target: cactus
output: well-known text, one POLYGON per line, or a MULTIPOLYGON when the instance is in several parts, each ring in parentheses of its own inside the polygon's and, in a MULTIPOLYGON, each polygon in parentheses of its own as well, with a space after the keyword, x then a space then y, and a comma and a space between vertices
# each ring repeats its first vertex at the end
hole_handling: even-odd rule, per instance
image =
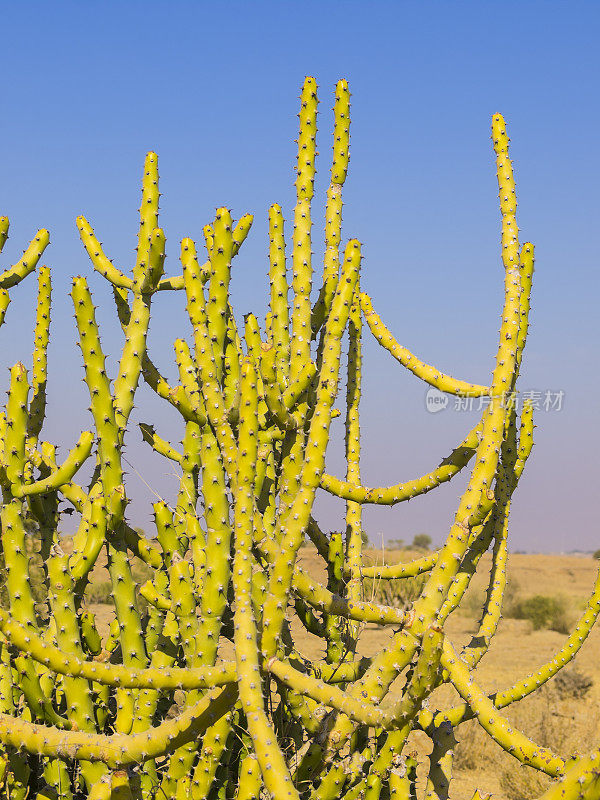
MULTIPOLYGON (((488 649, 500 619, 504 589, 510 504, 533 445, 533 408, 526 404, 519 420, 509 399, 515 391, 527 335, 533 268, 533 245, 519 246, 514 179, 503 117, 493 116, 492 133, 499 189, 504 298, 498 347, 489 382, 480 385, 452 377, 401 346, 361 286, 361 243, 355 238, 342 245, 342 194, 349 163, 350 93, 344 80, 335 90, 333 158, 325 211, 325 249, 321 286, 313 293, 312 219, 316 156, 317 86, 309 77, 302 88, 293 231, 286 244, 283 212, 277 203, 269 209, 269 307, 263 336, 257 317, 236 318, 229 294, 233 263, 253 224, 249 213, 236 222, 224 206, 203 229, 205 260, 190 237, 181 242, 181 275, 164 276, 165 234, 159 226, 158 156, 150 152, 145 160, 136 257, 130 275, 112 263, 85 217, 76 219, 80 237, 95 270, 111 285, 124 343, 114 380, 108 375, 92 295, 84 276, 73 278, 72 298, 93 422, 59 464, 44 431, 51 286, 50 269, 40 267, 31 377, 22 362, 12 368, 6 407, 0 416, 1 539, 6 602, 0 612, 0 783, 6 797, 256 800, 270 794, 276 800, 416 798, 418 762, 407 741, 411 731, 422 730, 433 742, 425 791, 427 798, 449 798, 456 730, 472 717, 513 758, 556 779, 543 798, 594 798, 600 784, 599 751, 565 760, 512 727, 501 710, 537 690, 575 656, 600 613, 600 576, 580 620, 560 650, 534 674, 489 695, 473 673, 488 649), (364 486, 360 471, 360 420, 363 320, 378 343, 422 382, 458 397, 488 397, 481 419, 448 456, 424 475, 381 487, 364 486), (364 565, 361 509, 368 504, 395 505, 432 491, 472 464, 471 473, 445 543, 435 552, 404 564, 364 565), (154 504, 156 538, 146 539, 129 525, 123 454, 137 389, 141 380, 181 415, 181 447, 166 441, 151 422, 139 425, 144 443, 180 470, 179 492, 154 504), (193 337, 173 342, 179 382, 170 384, 154 364, 147 343, 152 304, 164 291, 182 291, 193 337), (492 550, 490 582, 478 632, 459 653, 444 631, 448 615, 458 607, 486 551, 492 550), (101 636, 84 597, 92 568, 103 552, 108 562, 115 613, 108 636, 101 636), (419 577, 423 590, 407 609, 379 604, 364 597, 370 581, 399 581, 419 577), (345 476, 327 475, 324 464, 341 381, 345 380, 345 476), (319 490, 346 500, 346 533, 323 533, 312 514, 319 490), (360 658, 360 631, 369 621, 395 629, 387 646, 371 659, 360 658), (308 536, 327 569, 326 586, 313 579, 298 563, 299 549, 308 536), (323 641, 325 661, 310 661, 294 638, 296 623, 323 641), (426 700, 443 682, 452 684, 463 702, 432 712, 426 700), (61 502, 80 517, 71 551, 60 545, 61 502), (132 568, 133 555, 145 562, 153 577, 138 586, 132 568), (32 587, 31 531, 44 566, 32 587), (78 475, 87 459, 95 461, 90 483, 80 486, 78 475), (386 696, 398 676, 404 689, 393 703, 386 696), (348 337, 348 356, 342 366, 343 338, 348 337)), ((35 270, 49 238, 41 229, 18 262, 0 274, 0 326, 4 321, 13 288, 35 270)), ((8 219, 0 217, 0 251, 8 235, 8 219)))

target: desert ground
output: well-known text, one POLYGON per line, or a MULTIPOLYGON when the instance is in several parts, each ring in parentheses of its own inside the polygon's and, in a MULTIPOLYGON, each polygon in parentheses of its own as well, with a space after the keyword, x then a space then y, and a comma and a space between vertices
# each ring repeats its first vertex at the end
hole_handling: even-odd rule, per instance
MULTIPOLYGON (((552 680, 532 697, 502 712, 531 738, 566 757, 576 751, 585 752, 600 744, 600 628, 596 626, 573 662, 567 666, 568 681, 552 680)), ((471 800, 475 787, 505 800, 524 800, 540 795, 548 781, 529 768, 522 767, 490 740, 474 720, 459 727, 451 800, 471 800)), ((563 600, 567 621, 571 626, 581 613, 595 582, 599 562, 590 556, 510 554, 508 567, 510 596, 527 597, 534 595, 560 596, 563 600)), ((535 631, 531 622, 525 619, 503 618, 490 649, 476 671, 477 682, 487 691, 500 689, 533 672, 559 649, 565 641, 565 634, 544 628, 535 631)), ((449 618, 447 631, 458 648, 466 643, 476 628, 490 563, 489 556, 483 559, 460 609, 449 618)), ((367 625, 359 638, 360 655, 371 656, 378 652, 392 636, 389 628, 367 625)), ((324 657, 322 642, 309 634, 298 624, 292 628, 299 650, 316 661, 324 657)), ((310 545, 301 550, 300 562, 314 577, 324 581, 322 561, 310 545)), ((366 556, 373 562, 393 563, 410 559, 415 553, 390 551, 367 551, 366 556)), ((95 612, 99 629, 105 636, 113 611, 107 603, 90 602, 88 607, 95 612)), ((444 686, 437 690, 430 701, 430 708, 452 706, 458 697, 452 688, 444 686)), ((424 734, 414 733, 410 745, 421 757, 425 757, 431 746, 424 734)), ((105 567, 99 564, 93 573, 95 585, 101 587, 108 577, 105 567)), ((423 758, 419 790, 423 792, 427 760, 423 758)))

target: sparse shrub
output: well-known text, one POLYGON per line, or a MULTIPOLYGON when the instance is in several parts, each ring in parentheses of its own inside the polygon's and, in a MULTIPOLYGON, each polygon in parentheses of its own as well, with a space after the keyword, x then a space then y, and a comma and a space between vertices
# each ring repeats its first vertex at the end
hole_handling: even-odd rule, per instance
POLYGON ((593 553, 593 558, 599 560, 600 560, 600 548, 593 553))
POLYGON ((579 699, 585 697, 588 693, 593 685, 594 681, 590 675, 581 672, 576 668, 560 671, 555 677, 553 683, 554 688, 561 699, 579 699))
POLYGON ((426 581, 426 575, 418 575, 418 576, 399 579, 388 580, 372 579, 368 578, 364 580, 364 594, 365 598, 386 605, 399 608, 404 608, 410 606, 414 600, 418 598, 426 581))
MULTIPOLYGON (((572 752, 579 746, 583 732, 577 724, 565 725, 564 716, 557 706, 560 698, 555 685, 546 684, 539 695, 519 708, 515 708, 511 719, 515 719, 521 727, 541 745, 556 753, 567 749, 572 752)), ((513 762, 501 771, 500 784, 508 800, 532 800, 541 796, 550 785, 551 779, 546 775, 530 767, 520 765, 513 762)))
POLYGON ((506 616, 518 619, 530 620, 535 631, 545 628, 561 633, 569 633, 568 599, 563 596, 536 595, 515 601, 507 606, 506 616))
POLYGON ((414 536, 412 546, 416 549, 429 550, 432 543, 432 538, 426 534, 422 533, 414 536))
POLYGON ((403 549, 405 545, 405 541, 400 538, 397 538, 389 540, 388 545, 389 549, 394 550, 399 550, 403 549))

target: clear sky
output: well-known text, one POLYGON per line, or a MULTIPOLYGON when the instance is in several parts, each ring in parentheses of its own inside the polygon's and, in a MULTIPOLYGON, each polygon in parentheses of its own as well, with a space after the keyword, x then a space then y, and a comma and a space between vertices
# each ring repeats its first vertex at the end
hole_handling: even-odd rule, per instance
MULTIPOLYGON (((74 226, 76 214, 86 213, 114 262, 127 269, 133 261, 141 169, 146 150, 158 151, 163 196, 161 221, 168 238, 167 273, 178 274, 178 241, 185 235, 199 240, 217 205, 229 205, 235 217, 254 212, 255 225, 235 265, 233 289, 236 309, 264 314, 267 261, 266 214, 270 203, 281 202, 288 221, 292 211, 297 100, 304 75, 315 75, 320 95, 319 171, 314 209, 315 264, 319 275, 323 233, 323 204, 330 158, 332 93, 337 78, 348 78, 352 94, 351 167, 344 193, 344 235, 364 242, 364 287, 398 340, 454 376, 485 383, 492 369, 502 297, 497 188, 489 133, 492 113, 500 111, 507 120, 516 175, 522 238, 537 245, 531 332, 520 384, 524 391, 564 393, 561 410, 538 411, 535 448, 512 509, 512 549, 549 550, 600 548, 597 508, 600 441, 598 327, 600 245, 599 72, 600 5, 596 2, 509 1, 339 2, 72 2, 5 3, 2 10, 0 212, 11 217, 11 238, 1 259, 14 261, 38 227, 49 227, 52 243, 45 257, 54 274, 53 340, 50 352, 50 410, 46 437, 69 446, 90 422, 68 291, 72 274, 92 272, 74 226)), ((373 484, 395 483, 434 468, 471 426, 475 414, 452 408, 431 416, 425 409, 425 387, 367 339, 363 416, 365 482, 373 484)), ((371 538, 405 538, 427 531, 436 543, 444 539, 463 484, 452 482, 434 495, 365 516, 371 538)), ((176 479, 168 465, 151 458, 134 429, 128 441, 132 522, 150 528, 149 492, 137 473, 157 492, 172 500, 176 479)), ((17 288, 1 336, 1 367, 31 359, 34 279, 17 288)), ((171 341, 187 332, 180 298, 159 297, 150 342, 153 358, 174 378, 171 341)), ((106 285, 95 275, 90 278, 107 351, 115 355, 121 339, 106 285)), ((136 418, 152 420, 163 436, 179 439, 178 420, 142 389, 136 418)), ((322 504, 325 523, 340 529, 342 505, 322 504)), ((341 467, 335 447, 328 467, 341 467)))

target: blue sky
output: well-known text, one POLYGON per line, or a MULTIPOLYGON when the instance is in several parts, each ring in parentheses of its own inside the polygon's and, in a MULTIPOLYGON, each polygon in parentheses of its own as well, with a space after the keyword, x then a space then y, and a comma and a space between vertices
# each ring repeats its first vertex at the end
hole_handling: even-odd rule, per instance
MULTIPOLYGON (((450 374, 485 383, 492 369, 502 296, 497 188, 489 133, 492 114, 500 110, 507 120, 516 175, 522 238, 537 245, 531 335, 521 378, 522 390, 564 392, 563 410, 537 413, 537 443, 513 509, 513 549, 553 550, 600 547, 596 509, 600 443, 597 310, 600 298, 598 46, 600 6, 593 2, 267 2, 211 4, 176 2, 11 3, 3 8, 0 212, 11 217, 11 238, 1 259, 14 261, 38 226, 50 228, 52 244, 44 258, 53 269, 55 291, 48 437, 68 445, 90 424, 68 293, 72 274, 91 274, 73 222, 84 212, 116 262, 126 269, 132 263, 142 163, 147 149, 158 151, 163 196, 161 221, 168 238, 167 272, 178 273, 178 242, 184 235, 199 239, 216 206, 227 204, 235 215, 255 213, 255 226, 236 263, 233 290, 237 310, 264 313, 267 262, 266 215, 270 203, 281 202, 288 221, 292 212, 297 100, 304 75, 315 75, 320 93, 319 169, 314 214, 315 265, 322 254, 323 204, 329 169, 332 93, 337 78, 348 78, 352 94, 351 165, 344 193, 344 237, 357 236, 364 244, 364 287, 399 340, 450 374)), ((363 412, 365 482, 387 484, 412 477, 435 466, 469 429, 474 415, 449 409, 434 416, 425 412, 424 387, 368 340, 363 412)), ((437 543, 445 536, 462 484, 452 483, 439 492, 392 510, 368 512, 366 519, 371 538, 405 538, 427 531, 437 543)), ((176 481, 163 462, 150 459, 132 430, 128 448, 132 520, 148 529, 150 492, 137 473, 159 494, 172 496, 176 481)), ((17 288, 2 334, 1 366, 31 358, 34 280, 17 288)), ((150 340, 154 357, 173 378, 171 340, 187 332, 180 298, 160 298, 150 340)), ((91 276, 106 349, 115 354, 121 340, 106 285, 91 276)), ((179 438, 178 422, 144 391, 140 392, 138 419, 153 419, 162 435, 179 438)), ((342 506, 321 503, 324 518, 331 527, 341 527, 342 506)), ((333 447, 329 468, 340 469, 337 447, 333 447)))

